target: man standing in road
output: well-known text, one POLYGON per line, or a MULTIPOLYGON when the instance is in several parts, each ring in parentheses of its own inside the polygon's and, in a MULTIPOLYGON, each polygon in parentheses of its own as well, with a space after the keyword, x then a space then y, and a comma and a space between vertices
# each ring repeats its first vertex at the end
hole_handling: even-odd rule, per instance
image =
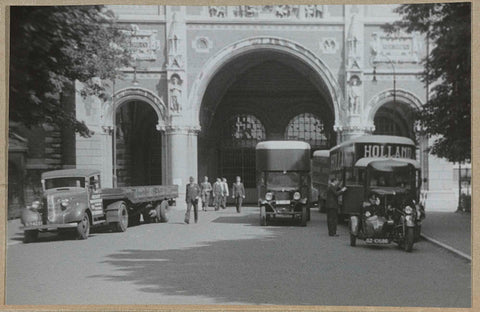
POLYGON ((235 180, 237 181, 233 184, 232 191, 232 198, 234 198, 236 207, 237 213, 241 212, 242 203, 244 198, 245 198, 245 191, 243 183, 242 184, 241 179, 238 175, 235 180))
POLYGON ((208 178, 206 175, 204 178, 204 182, 201 183, 201 187, 202 205, 202 209, 203 211, 207 211, 210 199, 210 193, 212 190, 212 186, 210 182, 209 183, 208 178))
POLYGON ((327 191, 327 198, 326 202, 327 210, 327 216, 328 232, 329 236, 339 236, 336 234, 338 219, 339 197, 344 191, 345 193, 346 187, 341 188, 339 180, 334 176, 330 181, 327 191))
POLYGON ((224 177, 222 180, 222 208, 225 209, 226 209, 227 199, 229 195, 229 190, 226 177, 225 179, 224 177))
POLYGON ((220 178, 217 178, 217 179, 213 186, 213 198, 215 207, 215 211, 218 211, 222 202, 222 183, 220 178))
POLYGON ((194 182, 194 178, 191 176, 189 179, 190 184, 187 184, 186 189, 186 196, 187 210, 185 216, 185 223, 189 224, 190 218, 190 212, 193 204, 194 212, 194 220, 196 224, 198 221, 198 201, 200 197, 201 192, 200 188, 198 184, 194 182))

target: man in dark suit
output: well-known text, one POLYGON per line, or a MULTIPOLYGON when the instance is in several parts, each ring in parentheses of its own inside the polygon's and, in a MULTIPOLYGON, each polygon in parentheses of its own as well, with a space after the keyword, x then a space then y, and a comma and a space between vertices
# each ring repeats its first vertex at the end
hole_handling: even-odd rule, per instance
POLYGON ((185 223, 189 224, 190 218, 190 212, 193 205, 194 211, 194 220, 196 224, 198 220, 198 201, 200 197, 201 192, 200 188, 198 184, 194 182, 194 178, 190 177, 189 181, 191 182, 186 186, 186 196, 187 210, 185 216, 185 223))
POLYGON ((237 213, 241 212, 242 203, 244 198, 245 198, 245 191, 243 183, 242 184, 241 179, 238 175, 236 178, 236 182, 233 184, 232 189, 232 196, 235 200, 236 207, 237 213))
POLYGON ((339 236, 336 234, 338 219, 338 212, 339 206, 338 199, 339 201, 339 196, 345 192, 346 188, 341 188, 339 180, 335 177, 333 177, 328 184, 326 205, 327 211, 327 218, 328 232, 329 236, 339 236))

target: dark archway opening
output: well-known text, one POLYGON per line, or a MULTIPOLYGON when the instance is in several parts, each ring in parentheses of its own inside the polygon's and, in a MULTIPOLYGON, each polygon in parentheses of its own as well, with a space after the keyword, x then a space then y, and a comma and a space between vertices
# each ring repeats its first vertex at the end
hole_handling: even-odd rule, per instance
POLYGON ((141 101, 130 101, 118 106, 116 113, 116 166, 117 186, 155 185, 162 184, 162 133, 156 129, 158 118, 156 113, 150 105, 141 101))
POLYGON ((334 118, 333 104, 325 85, 319 84, 317 75, 311 68, 292 56, 272 51, 256 51, 236 58, 228 63, 217 73, 209 84, 202 101, 200 120, 202 129, 198 139, 198 168, 199 178, 206 176, 213 180, 217 177, 226 177, 229 183, 233 182, 237 175, 241 176, 247 189, 247 202, 256 202, 255 180, 255 147, 258 142, 265 140, 302 140, 311 144, 313 150, 331 148, 337 141, 333 130, 334 118))
POLYGON ((374 134, 391 135, 407 137, 415 141, 417 140, 415 134, 414 128, 415 114, 414 109, 410 106, 406 104, 389 102, 381 106, 375 114, 374 119, 375 130, 374 134))

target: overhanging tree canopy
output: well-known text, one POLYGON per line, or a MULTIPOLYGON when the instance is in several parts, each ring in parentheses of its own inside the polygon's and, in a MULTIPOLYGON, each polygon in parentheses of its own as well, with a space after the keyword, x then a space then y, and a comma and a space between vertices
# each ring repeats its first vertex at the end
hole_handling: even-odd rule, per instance
POLYGON ((74 113, 67 109, 61 96, 72 86, 72 82, 78 79, 84 86, 80 92, 83 97, 93 95, 105 100, 109 97, 105 92, 109 82, 120 74, 119 68, 130 65, 129 37, 116 25, 113 13, 100 6, 45 6, 41 7, 29 6, 11 7, 10 59, 9 112, 10 120, 20 122, 29 127, 39 125, 46 122, 65 127, 71 127, 85 137, 90 133, 86 125, 76 119, 74 113))
POLYGON ((431 4, 408 4, 399 6, 395 11, 402 16, 402 20, 387 26, 388 31, 403 30, 409 32, 419 32, 425 34, 432 50, 423 62, 425 69, 423 81, 431 85, 429 101, 423 107, 416 117, 428 135, 439 136, 431 148, 431 153, 454 162, 461 162, 471 160, 471 3, 433 3, 431 4))

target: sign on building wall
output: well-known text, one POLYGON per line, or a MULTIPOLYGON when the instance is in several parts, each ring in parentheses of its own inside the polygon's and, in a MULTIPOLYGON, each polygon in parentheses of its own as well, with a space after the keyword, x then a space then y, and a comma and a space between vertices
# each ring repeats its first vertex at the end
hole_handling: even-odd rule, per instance
POLYGON ((131 49, 132 47, 134 57, 138 60, 156 60, 157 56, 156 52, 160 49, 160 43, 157 39, 157 30, 142 30, 136 25, 132 25, 131 37, 131 49))
POLYGON ((420 41, 417 35, 413 34, 403 34, 396 36, 384 33, 372 33, 372 39, 371 46, 374 57, 374 62, 388 62, 385 58, 385 56, 398 63, 418 63, 420 60, 419 54, 420 48, 420 41))

